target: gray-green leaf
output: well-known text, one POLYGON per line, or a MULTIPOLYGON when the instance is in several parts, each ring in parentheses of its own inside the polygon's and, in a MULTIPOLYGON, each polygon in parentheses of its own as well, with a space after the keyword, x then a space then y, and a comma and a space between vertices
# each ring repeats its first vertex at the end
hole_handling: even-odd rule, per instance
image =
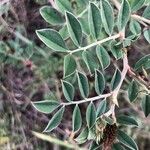
POLYGON ((128 91, 128 96, 130 101, 133 102, 135 100, 138 95, 138 90, 139 88, 137 84, 133 79, 129 86, 128 91))
POLYGON ((146 117, 150 114, 150 95, 145 95, 142 101, 142 108, 146 117))
POLYGON ((65 43, 62 38, 58 32, 52 29, 40 29, 42 30, 37 30, 36 33, 37 35, 40 39, 44 43, 50 48, 54 50, 54 51, 65 52, 68 50, 65 44, 65 43))
POLYGON ((125 133, 123 131, 119 130, 118 131, 118 139, 122 144, 126 146, 132 150, 138 150, 137 144, 136 144, 134 140, 125 133))
POLYGON ((55 0, 55 2, 59 9, 64 15, 66 11, 72 12, 71 2, 70 4, 69 0, 55 0))
POLYGON ((144 31, 144 36, 147 41, 147 43, 148 41, 150 45, 150 29, 144 31))
POLYGON ((145 18, 150 19, 150 5, 146 7, 144 11, 142 16, 145 18))
POLYGON ((88 97, 89 93, 89 85, 87 77, 83 74, 84 73, 79 72, 77 74, 79 89, 81 94, 83 98, 84 98, 88 97))
POLYGON ((102 94, 105 88, 105 79, 103 75, 99 70, 95 70, 95 90, 98 95, 102 94))
POLYGON ((131 5, 130 3, 132 12, 134 12, 138 10, 144 5, 145 1, 146 0, 131 0, 131 5))
POLYGON ((42 101, 32 102, 32 105, 39 111, 43 113, 49 114, 50 113, 60 106, 60 105, 57 101, 51 100, 46 100, 42 101))
POLYGON ((49 132, 56 128, 60 123, 62 119, 64 112, 65 108, 63 107, 59 109, 56 113, 57 114, 52 115, 54 116, 52 117, 44 131, 45 132, 49 132))
POLYGON ((120 143, 114 143, 112 147, 112 150, 125 150, 120 143))
POLYGON ((117 68, 116 70, 111 81, 111 88, 112 90, 116 89, 121 79, 121 73, 117 68))
POLYGON ((86 128, 88 127, 84 128, 77 138, 74 140, 78 142, 78 144, 84 144, 82 143, 86 142, 88 135, 88 128, 86 128))
POLYGON ((82 123, 82 119, 80 109, 78 105, 76 105, 73 112, 72 123, 72 127, 74 132, 78 131, 81 127, 82 123))
POLYGON ((90 30, 91 35, 95 38, 97 39, 99 36, 102 25, 101 21, 101 17, 99 8, 93 3, 90 3, 90 5, 88 13, 88 19, 90 30))
POLYGON ((113 31, 114 25, 114 14, 113 9, 109 2, 105 0, 101 0, 100 7, 101 5, 101 11, 100 9, 101 13, 101 17, 103 26, 107 34, 111 35, 113 31))
POLYGON ((96 118, 96 112, 94 104, 91 102, 88 106, 86 112, 86 119, 88 127, 89 128, 90 128, 95 124, 96 118))
POLYGON ((140 24, 136 21, 135 20, 131 20, 130 25, 130 29, 132 33, 136 35, 141 34, 141 28, 140 24))
POLYGON ((64 58, 64 77, 66 77, 74 73, 76 69, 77 66, 75 61, 72 55, 68 54, 70 55, 66 55, 64 58))
POLYGON ((138 61, 136 63, 134 68, 136 71, 140 71, 143 69, 141 68, 148 69, 150 68, 150 54, 148 55, 147 55, 143 57, 138 61))
POLYGON ((66 81, 62 81, 62 88, 64 95, 68 102, 69 101, 73 101, 75 92, 74 88, 72 84, 66 81))
POLYGON ((82 57, 90 73, 90 74, 94 73, 95 69, 97 69, 99 67, 97 62, 94 57, 92 53, 88 51, 83 51, 82 53, 82 57))
POLYGON ((110 64, 110 57, 108 53, 105 48, 101 46, 97 46, 96 49, 96 54, 98 58, 103 69, 106 69, 110 64))
POLYGON ((48 6, 45 6, 41 8, 40 11, 41 16, 47 21, 45 22, 47 22, 53 25, 59 25, 64 23, 65 21, 62 15, 59 11, 52 7, 48 6))
POLYGON ((82 29, 80 23, 76 17, 72 14, 70 12, 66 12, 66 16, 67 24, 68 31, 70 35, 70 36, 73 41, 75 45, 80 46, 82 39, 82 29))
POLYGON ((111 51, 113 55, 117 60, 123 57, 122 45, 117 43, 117 41, 112 41, 110 44, 110 51, 111 51))
POLYGON ((120 31, 125 28, 125 27, 127 24, 127 23, 129 20, 131 12, 131 10, 128 0, 123 0, 121 6, 120 11, 119 9, 118 20, 118 27, 119 31, 120 31))
POLYGON ((101 116, 106 110, 106 103, 107 105, 106 100, 104 100, 100 102, 98 106, 96 114, 97 114, 97 117, 101 116))
POLYGON ((68 30, 66 25, 64 25, 59 31, 59 33, 64 40, 68 39, 69 37, 69 35, 68 30))
POLYGON ((138 126, 138 122, 132 117, 125 115, 121 115, 117 117, 117 123, 127 125, 131 125, 138 126))
POLYGON ((79 18, 79 22, 80 21, 83 32, 85 34, 88 36, 90 35, 90 33, 89 24, 87 24, 88 16, 88 14, 86 13, 81 17, 79 18))

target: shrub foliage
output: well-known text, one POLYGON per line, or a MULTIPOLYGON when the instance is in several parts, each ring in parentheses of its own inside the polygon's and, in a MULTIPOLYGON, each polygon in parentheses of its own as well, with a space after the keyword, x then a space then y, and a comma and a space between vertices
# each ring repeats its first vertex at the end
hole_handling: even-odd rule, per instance
POLYGON ((128 62, 128 57, 127 55, 131 44, 143 36, 147 42, 147 44, 150 44, 150 31, 149 27, 150 23, 150 10, 149 1, 141 0, 124 0, 120 1, 114 0, 99 0, 95 1, 85 0, 78 0, 71 3, 69 0, 55 0, 54 6, 45 6, 40 9, 41 16, 45 19, 45 21, 52 25, 54 29, 50 28, 37 30, 36 33, 40 40, 53 51, 57 53, 61 53, 64 58, 63 74, 63 78, 61 82, 64 98, 57 100, 59 101, 49 100, 41 101, 37 102, 33 102, 33 106, 39 111, 46 113, 52 113, 55 109, 55 112, 45 129, 44 132, 49 132, 56 128, 60 123, 66 108, 73 104, 74 108, 72 115, 72 131, 75 135, 74 141, 79 144, 83 144, 89 140, 93 141, 89 149, 93 149, 101 146, 105 149, 123 149, 123 146, 133 150, 137 150, 138 148, 134 140, 122 130, 119 127, 129 125, 138 127, 138 121, 131 115, 116 115, 116 108, 118 111, 121 102, 118 98, 119 93, 123 89, 127 91, 128 99, 131 104, 138 98, 139 93, 143 95, 143 99, 141 100, 142 108, 146 117, 150 114, 150 99, 149 84, 144 79, 137 76, 142 72, 147 79, 147 71, 150 67, 150 55, 142 56, 131 68, 128 62), (82 110, 82 104, 87 103, 86 112, 81 114, 82 110), (137 13, 141 8, 145 8, 142 16, 137 15, 137 13), (94 90, 97 95, 93 97, 89 94, 94 90), (79 99, 75 96, 80 92, 81 99, 79 99), (89 77, 94 78, 94 82, 89 80, 89 77), (124 85, 123 82, 129 80, 124 85))

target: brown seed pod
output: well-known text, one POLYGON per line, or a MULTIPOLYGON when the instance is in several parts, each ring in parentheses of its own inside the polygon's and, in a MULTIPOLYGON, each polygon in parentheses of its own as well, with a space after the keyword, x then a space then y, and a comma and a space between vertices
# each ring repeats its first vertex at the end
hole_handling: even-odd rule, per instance
POLYGON ((117 132, 117 128, 116 124, 111 125, 107 124, 104 130, 103 135, 102 144, 103 142, 103 150, 111 150, 111 147, 115 140, 116 140, 117 132))

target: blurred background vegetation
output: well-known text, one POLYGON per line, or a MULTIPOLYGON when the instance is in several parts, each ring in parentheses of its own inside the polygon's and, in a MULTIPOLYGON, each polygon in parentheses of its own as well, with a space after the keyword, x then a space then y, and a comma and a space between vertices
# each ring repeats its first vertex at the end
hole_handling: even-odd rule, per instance
MULTIPOLYGON (((52 150, 69 149, 69 145, 63 149, 64 143, 56 140, 53 138, 48 138, 38 134, 33 134, 32 131, 42 132, 49 120, 50 115, 45 115, 38 112, 31 106, 31 101, 37 101, 47 99, 58 99, 62 96, 60 84, 60 80, 63 74, 62 70, 63 64, 63 60, 61 54, 57 54, 50 50, 42 44, 35 34, 35 30, 50 27, 42 18, 39 13, 39 7, 50 4, 47 0, 1 0, 0 3, 0 150, 52 150), (58 143, 62 145, 62 147, 57 145, 58 143), (50 141, 52 142, 45 142, 50 141)), ((139 120, 140 124, 144 124, 144 127, 138 128, 127 128, 126 131, 136 139, 140 150, 150 150, 150 118, 145 119, 138 102, 134 107, 130 105, 123 94, 120 97, 121 101, 125 101, 121 105, 123 113, 134 113, 137 119, 142 118, 142 121, 139 120)), ((62 140, 71 140, 70 131, 71 133, 71 117, 72 107, 69 107, 63 120, 66 120, 57 129, 53 131, 52 135, 62 140)), ((149 53, 150 45, 146 46, 147 45, 142 36, 137 42, 132 44, 130 52, 128 55, 131 67, 139 57, 149 53)), ((83 107, 83 114, 84 112, 84 105, 83 107)), ((71 1, 74 3, 74 0, 71 1)))

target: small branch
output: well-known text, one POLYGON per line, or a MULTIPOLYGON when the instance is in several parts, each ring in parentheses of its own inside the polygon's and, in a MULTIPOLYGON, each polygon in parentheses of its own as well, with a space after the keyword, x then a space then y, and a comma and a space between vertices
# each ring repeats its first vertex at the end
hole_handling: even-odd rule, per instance
POLYGON ((109 97, 113 94, 112 93, 108 93, 106 94, 105 94, 97 96, 90 98, 85 99, 78 101, 74 101, 65 103, 61 103, 61 105, 66 106, 76 104, 82 104, 82 103, 95 101, 101 99, 109 97))
MULTIPOLYGON (((65 103, 61 103, 61 105, 66 106, 76 104, 81 104, 86 102, 90 102, 105 98, 112 96, 113 100, 115 100, 113 99, 117 100, 117 96, 121 87, 122 84, 126 76, 127 72, 129 68, 127 55, 125 54, 124 53, 123 64, 123 69, 121 73, 121 79, 119 84, 115 90, 109 93, 97 96, 90 98, 85 99, 78 101, 74 101, 65 103)), ((114 103, 114 104, 118 105, 118 104, 113 101, 114 103)), ((115 108, 114 106, 113 111, 115 108)))
POLYGON ((128 71, 129 75, 130 76, 136 80, 139 84, 145 88, 145 90, 149 92, 150 87, 150 83, 143 80, 139 75, 134 72, 132 68, 131 69, 130 67, 128 71))
POLYGON ((112 0, 112 1, 118 10, 120 9, 120 3, 116 0, 112 0))
POLYGON ((75 53, 79 51, 86 50, 94 46, 99 45, 108 41, 113 40, 114 40, 120 37, 120 33, 117 34, 104 39, 91 44, 84 47, 79 48, 71 51, 72 50, 68 51, 68 52, 72 54, 73 53, 75 53))
POLYGON ((55 0, 49 0, 50 3, 53 8, 57 9, 56 5, 54 1, 55 0))
POLYGON ((114 92, 115 92, 119 91, 124 80, 126 76, 127 72, 129 69, 128 61, 127 54, 124 54, 123 63, 123 69, 121 75, 121 79, 119 84, 115 90, 114 92))
POLYGON ((150 20, 135 14, 134 14, 132 15, 131 16, 131 17, 139 21, 142 21, 148 24, 150 24, 150 20))
MULTIPOLYGON (((140 22, 141 24, 141 21, 146 23, 149 24, 150 24, 150 20, 138 15, 134 14, 132 14, 131 17, 136 20, 140 22)), ((118 10, 119 10, 121 6, 119 2, 117 1, 119 0, 112 0, 112 1, 118 10)), ((142 22, 142 24, 143 24, 143 23, 142 22)))
POLYGON ((117 105, 118 105, 117 97, 122 84, 124 80, 129 69, 128 61, 127 54, 124 54, 123 63, 123 69, 121 73, 121 78, 120 82, 117 87, 113 92, 112 98, 114 103, 117 105))
POLYGON ((87 8, 83 10, 77 17, 78 18, 82 17, 88 10, 87 8))
POLYGON ((6 4, 4 3, 9 3, 11 1, 9 0, 3 0, 0 2, 0 7, 2 7, 2 5, 6 4))
MULTIPOLYGON (((111 108, 110 109, 110 110, 103 114, 104 116, 109 117, 111 115, 115 115, 114 114, 115 108, 115 104, 112 104, 111 108)), ((114 116, 113 117, 114 121, 115 120, 114 116)))

